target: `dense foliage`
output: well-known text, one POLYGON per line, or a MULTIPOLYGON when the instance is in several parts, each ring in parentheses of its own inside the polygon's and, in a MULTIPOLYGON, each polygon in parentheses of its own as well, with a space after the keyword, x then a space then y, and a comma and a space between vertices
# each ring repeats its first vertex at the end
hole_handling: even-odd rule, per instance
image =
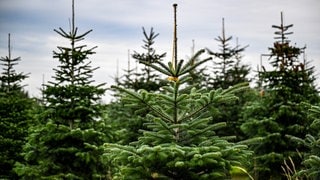
POLYGON ((73 11, 69 33, 61 28, 54 31, 69 42, 70 46, 59 46, 53 53, 53 58, 59 62, 52 80, 43 85, 41 100, 31 99, 23 89, 23 81, 29 75, 15 72, 15 67, 21 58, 12 58, 9 44, 9 55, 0 59, 2 69, 0 79, 0 179, 234 179, 320 179, 319 131, 320 99, 315 83, 314 68, 304 59, 300 59, 306 49, 292 44, 288 37, 293 32, 287 32, 294 25, 284 25, 281 14, 281 24, 272 26, 276 31, 275 43, 269 49, 269 62, 272 69, 260 68, 257 75, 258 86, 249 87, 250 79, 246 76, 250 73, 250 67, 241 63, 246 46, 240 47, 237 42, 234 47, 230 45, 232 38, 225 35, 224 19, 221 36, 216 37, 220 48, 217 52, 207 49, 192 52, 192 56, 186 60, 177 60, 177 39, 176 28, 174 32, 173 60, 165 63, 166 53, 158 54, 154 46, 157 35, 152 29, 147 33, 143 27, 143 52, 134 51, 133 57, 139 65, 139 69, 128 69, 127 74, 116 80, 116 85, 110 87, 116 98, 107 104, 101 102, 101 98, 105 93, 104 84, 95 84, 92 72, 99 68, 92 67, 89 58, 97 47, 89 48, 82 41, 92 30, 80 34, 75 25, 74 4, 73 11), (213 70, 210 66, 213 60, 213 70))

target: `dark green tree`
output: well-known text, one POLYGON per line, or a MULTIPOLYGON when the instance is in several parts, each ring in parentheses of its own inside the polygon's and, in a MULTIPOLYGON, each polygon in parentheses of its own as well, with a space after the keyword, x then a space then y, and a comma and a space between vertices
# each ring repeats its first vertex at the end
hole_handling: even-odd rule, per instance
POLYGON ((215 76, 210 77, 209 84, 212 88, 221 88, 225 89, 236 84, 249 81, 247 77, 251 69, 246 65, 241 64, 242 55, 241 54, 248 46, 241 47, 238 42, 234 48, 230 44, 231 39, 232 41, 232 36, 226 37, 225 32, 224 17, 222 20, 222 35, 214 39, 220 43, 220 52, 214 52, 207 48, 209 54, 214 57, 213 61, 214 65, 212 74, 215 76))
POLYGON ((15 162, 24 160, 20 153, 22 152, 22 148, 25 143, 25 139, 28 134, 27 130, 32 121, 31 110, 34 106, 35 102, 27 96, 23 89, 22 81, 28 77, 28 75, 23 73, 17 73, 14 66, 21 60, 20 57, 16 58, 11 57, 10 35, 9 33, 8 49, 9 55, 5 57, 0 58, 2 68, 2 72, 0 78, 1 82, 0 91, 0 146, 0 179, 14 179, 18 178, 13 169, 15 162))
POLYGON ((91 68, 91 61, 88 61, 88 57, 94 53, 94 48, 88 48, 82 44, 78 45, 91 30, 81 34, 78 33, 78 28, 75 27, 74 2, 72 2, 72 23, 70 32, 66 32, 61 28, 54 31, 71 43, 71 47, 58 47, 58 51, 53 51, 53 57, 59 60, 59 65, 55 70, 54 81, 48 83, 45 87, 44 94, 46 102, 40 125, 32 129, 28 138, 28 142, 24 148, 24 158, 28 162, 17 164, 16 171, 23 179, 37 179, 41 178, 48 179, 87 179, 102 178, 106 176, 107 170, 101 160, 102 149, 100 146, 106 141, 105 134, 99 131, 104 124, 100 121, 103 109, 100 100, 105 91, 103 84, 93 85, 92 74, 97 68, 91 68))
POLYGON ((254 164, 253 168, 257 179, 276 179, 285 178, 281 168, 284 161, 290 157, 298 170, 302 161, 298 154, 303 153, 307 150, 304 146, 292 142, 289 137, 292 136, 300 138, 304 138, 309 130, 310 120, 307 115, 307 112, 301 102, 306 102, 312 104, 319 102, 319 98, 317 90, 314 85, 313 67, 309 68, 303 59, 302 63, 299 58, 304 52, 305 48, 301 48, 291 45, 288 36, 293 33, 287 31, 294 25, 284 25, 282 13, 281 14, 281 23, 279 26, 273 25, 272 27, 276 29, 275 36, 276 41, 273 47, 269 48, 270 52, 270 63, 274 69, 268 71, 263 67, 259 73, 259 77, 263 82, 264 93, 260 100, 247 106, 244 111, 244 119, 248 120, 242 125, 242 129, 248 137, 255 137, 259 136, 264 138, 263 142, 256 144, 251 147, 255 152, 254 164))
MULTIPOLYGON (((250 69, 247 65, 243 65, 241 61, 243 57, 242 53, 243 53, 248 46, 241 47, 238 43, 238 39, 235 46, 233 48, 230 44, 233 39, 233 36, 226 36, 225 29, 224 19, 222 19, 222 35, 214 39, 218 42, 220 48, 218 52, 214 52, 208 49, 209 54, 214 57, 213 60, 214 65, 212 74, 214 75, 208 78, 208 86, 214 89, 221 88, 225 89, 235 85, 239 83, 249 82, 248 75, 250 73, 250 69)), ((251 100, 252 90, 248 91, 240 92, 236 94, 240 99, 232 104, 224 105, 219 105, 218 107, 214 107, 213 111, 217 108, 220 110, 217 112, 213 112, 214 116, 212 119, 213 123, 218 122, 227 122, 226 128, 222 129, 216 133, 226 136, 234 135, 238 138, 235 140, 243 140, 243 134, 240 129, 241 121, 240 114, 244 105, 247 101, 251 100)))

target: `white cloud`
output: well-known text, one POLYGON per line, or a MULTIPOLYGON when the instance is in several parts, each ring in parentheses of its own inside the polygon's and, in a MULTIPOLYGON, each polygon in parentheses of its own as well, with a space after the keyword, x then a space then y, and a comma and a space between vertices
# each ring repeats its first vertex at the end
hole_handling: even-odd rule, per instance
MULTIPOLYGON (((226 34, 238 38, 241 45, 250 45, 244 53, 244 62, 249 62, 254 70, 260 59, 260 53, 268 53, 268 48, 274 42, 272 25, 280 23, 280 12, 283 10, 286 24, 294 24, 293 30, 294 34, 289 38, 299 46, 307 45, 307 58, 314 61, 316 67, 320 68, 320 38, 318 34, 320 30, 320 10, 320 1, 316 0, 299 1, 285 0, 280 1, 276 0, 265 1, 247 0, 199 0, 195 1, 185 0, 176 1, 170 0, 123 0, 119 1, 109 0, 84 0, 76 2, 76 21, 81 33, 93 29, 84 42, 90 47, 97 45, 96 53, 92 58, 93 66, 101 66, 95 77, 98 82, 114 83, 110 76, 115 76, 117 59, 121 70, 126 68, 128 49, 141 52, 142 41, 143 37, 141 28, 143 25, 147 29, 154 27, 155 32, 160 34, 155 44, 159 53, 167 52, 167 60, 170 60, 172 49, 173 10, 172 3, 178 3, 178 33, 179 59, 184 58, 191 53, 192 40, 194 39, 197 49, 207 47, 213 50, 218 49, 218 43, 213 39, 221 34, 221 19, 225 17, 226 34)), ((65 43, 61 37, 52 30, 61 27, 67 31, 69 27, 68 20, 71 16, 71 1, 59 0, 31 0, 27 1, 11 0, 1 0, 0 5, 0 55, 4 57, 7 53, 7 33, 11 33, 14 40, 13 46, 14 55, 23 57, 19 70, 32 73, 30 78, 26 81, 29 85, 28 90, 33 91, 42 84, 42 74, 52 74, 52 68, 57 64, 52 57, 52 52, 56 47, 65 43)))

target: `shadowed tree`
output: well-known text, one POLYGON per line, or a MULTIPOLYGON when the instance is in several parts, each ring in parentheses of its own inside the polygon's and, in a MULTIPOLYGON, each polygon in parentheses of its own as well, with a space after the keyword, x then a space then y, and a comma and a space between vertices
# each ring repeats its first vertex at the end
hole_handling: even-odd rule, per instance
POLYGON ((101 160, 102 149, 100 147, 106 140, 106 135, 99 131, 103 128, 104 124, 100 121, 103 109, 100 100, 105 91, 103 84, 93 85, 92 74, 98 68, 93 68, 88 60, 89 56, 93 54, 95 47, 89 48, 85 45, 81 44, 85 37, 92 30, 79 34, 78 29, 75 25, 74 4, 72 0, 72 24, 69 33, 60 28, 54 31, 70 42, 70 46, 66 47, 58 46, 58 50, 53 52, 53 57, 59 61, 58 67, 54 69, 55 73, 53 80, 46 84, 43 93, 45 97, 45 109, 41 116, 41 124, 33 129, 24 148, 24 157, 27 162, 23 164, 17 164, 16 171, 22 178, 29 179, 37 179, 41 178, 54 179, 87 179, 102 178, 106 176, 107 170, 101 160))
POLYGON ((15 69, 15 65, 21 60, 20 57, 16 58, 12 58, 11 56, 10 33, 8 36, 8 56, 0 58, 2 69, 0 78, 1 82, 0 87, 0 145, 0 179, 16 179, 18 178, 13 169, 15 162, 24 160, 20 153, 22 152, 22 148, 26 141, 25 140, 28 134, 28 127, 31 126, 32 119, 30 111, 35 106, 35 102, 28 97, 21 84, 24 79, 28 78, 28 75, 23 73, 17 73, 15 69))
POLYGON ((272 26, 275 30, 275 40, 273 47, 269 48, 270 54, 270 63, 273 69, 268 71, 263 67, 259 74, 260 78, 263 82, 264 94, 259 101, 245 108, 244 112, 246 121, 242 126, 243 130, 248 137, 255 137, 260 136, 264 138, 262 143, 256 144, 251 147, 255 152, 254 165, 254 169, 257 179, 276 179, 285 178, 281 169, 282 163, 290 157, 293 161, 297 169, 300 167, 301 159, 299 155, 307 150, 303 145, 294 143, 290 140, 290 136, 304 138, 309 130, 310 120, 307 115, 307 112, 301 102, 305 102, 313 104, 319 102, 319 98, 317 90, 314 85, 313 67, 309 68, 305 62, 305 60, 301 61, 299 57, 304 53, 305 48, 300 48, 291 44, 287 36, 293 33, 288 31, 294 25, 284 25, 282 13, 281 14, 281 24, 272 26))

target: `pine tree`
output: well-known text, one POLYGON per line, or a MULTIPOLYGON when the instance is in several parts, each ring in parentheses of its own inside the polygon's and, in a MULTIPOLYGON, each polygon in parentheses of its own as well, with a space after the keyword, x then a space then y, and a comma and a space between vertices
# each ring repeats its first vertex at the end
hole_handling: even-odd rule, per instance
POLYGON ((302 138, 306 135, 309 130, 310 120, 307 116, 307 113, 301 102, 305 102, 313 104, 319 102, 319 97, 316 89, 314 85, 313 68, 308 68, 306 63, 299 60, 299 56, 304 52, 305 48, 299 48, 291 44, 287 36, 293 33, 287 31, 294 25, 283 25, 283 18, 281 12, 281 22, 280 26, 273 25, 272 27, 276 29, 276 41, 273 47, 269 48, 270 52, 270 63, 273 67, 273 70, 268 71, 263 67, 259 74, 260 78, 263 82, 264 93, 260 100, 246 107, 244 111, 244 119, 248 119, 242 126, 242 130, 250 137, 255 137, 260 136, 264 138, 263 142, 253 145, 252 148, 255 152, 254 169, 257 179, 265 178, 270 179, 275 179, 284 178, 281 167, 282 163, 290 157, 298 170, 300 166, 301 160, 298 153, 302 153, 307 150, 301 145, 291 142, 289 137, 292 136, 302 138))
MULTIPOLYGON (((174 41, 174 57, 172 61, 167 64, 158 61, 154 64, 145 64, 167 76, 170 83, 163 87, 163 91, 159 92, 150 92, 143 90, 137 92, 116 86, 112 87, 122 92, 123 100, 127 105, 132 106, 139 107, 138 113, 145 112, 149 112, 146 117, 148 121, 145 125, 146 129, 142 130, 143 135, 139 137, 137 142, 131 143, 130 145, 106 144, 106 156, 117 166, 113 171, 113 179, 221 179, 230 178, 230 171, 233 166, 241 166, 241 161, 245 160, 249 153, 246 149, 245 145, 231 143, 221 137, 216 136, 215 130, 225 126, 225 123, 208 124, 210 118, 206 109, 214 104, 227 103, 235 100, 237 98, 232 94, 247 88, 247 85, 242 84, 226 90, 219 89, 206 92, 202 89, 197 89, 187 85, 186 82, 190 81, 189 73, 195 68, 210 60, 211 58, 196 61, 200 55, 204 53, 204 49, 199 51, 185 64, 183 60, 177 61, 176 41, 176 35, 174 41)), ((177 5, 174 5, 175 10, 177 5)))
POLYGON ((1 82, 0 91, 0 144, 1 148, 0 153, 0 179, 14 179, 18 178, 13 169, 15 162, 24 160, 20 154, 22 151, 22 147, 25 143, 25 139, 28 134, 27 133, 28 128, 32 121, 32 118, 29 111, 35 106, 35 102, 30 99, 24 91, 21 82, 29 76, 23 73, 16 73, 14 66, 21 60, 20 57, 16 58, 12 58, 11 56, 10 33, 8 36, 8 53, 9 55, 5 57, 1 57, 2 72, 0 78, 1 82))
POLYGON ((58 51, 53 51, 53 57, 59 60, 59 64, 58 68, 54 69, 55 73, 54 80, 46 84, 44 92, 46 102, 42 120, 42 124, 34 128, 31 134, 28 138, 28 142, 24 148, 24 157, 28 163, 17 165, 16 170, 19 175, 26 179, 36 179, 40 178, 55 179, 92 179, 98 177, 105 177, 107 169, 101 161, 101 156, 102 150, 100 146, 106 141, 105 136, 102 132, 97 131, 102 125, 99 120, 102 114, 102 106, 99 101, 105 90, 103 84, 93 85, 92 74, 97 68, 91 68, 91 62, 86 61, 90 55, 94 54, 94 48, 87 49, 86 45, 78 45, 91 30, 81 34, 78 33, 78 28, 75 27, 74 2, 72 2, 72 24, 70 32, 66 32, 61 28, 54 31, 70 42, 71 47, 58 47, 58 51))

